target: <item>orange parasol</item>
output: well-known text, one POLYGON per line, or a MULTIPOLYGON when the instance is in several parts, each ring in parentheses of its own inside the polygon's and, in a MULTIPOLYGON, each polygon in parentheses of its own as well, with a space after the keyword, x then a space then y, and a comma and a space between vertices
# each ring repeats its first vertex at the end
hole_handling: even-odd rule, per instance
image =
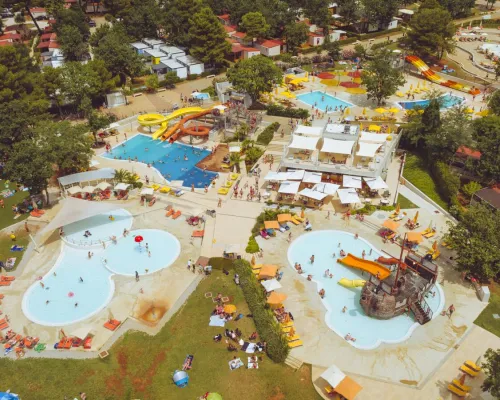
POLYGON ((382 226, 387 228, 392 231, 396 231, 399 226, 399 224, 398 223, 393 221, 389 219, 383 222, 382 226))
POLYGON ((418 220, 419 212, 420 211, 417 211, 413 219, 413 223, 416 224, 418 220))
POLYGON ((407 232, 407 240, 410 242, 416 243, 418 244, 422 242, 423 240, 422 234, 419 232, 407 232))
POLYGON ((305 213, 303 209, 302 208, 301 215, 300 214, 301 218, 305 218, 305 213))
POLYGON ((282 303, 287 297, 287 295, 283 293, 272 292, 270 296, 267 299, 267 303, 272 305, 276 305, 282 303))
POLYGON ((434 242, 432 246, 433 251, 435 252, 437 251, 438 243, 439 242, 435 241, 434 242))
POLYGON ((397 203, 396 208, 394 213, 396 214, 396 215, 400 213, 400 205, 401 204, 397 203))

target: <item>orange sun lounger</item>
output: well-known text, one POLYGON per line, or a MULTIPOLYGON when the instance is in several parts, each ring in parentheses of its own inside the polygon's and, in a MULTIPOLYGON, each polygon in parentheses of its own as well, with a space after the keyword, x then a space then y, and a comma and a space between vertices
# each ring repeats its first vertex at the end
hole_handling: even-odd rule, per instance
POLYGON ((170 208, 166 213, 166 217, 169 217, 175 213, 173 212, 175 212, 173 208, 170 208))
POLYGON ((0 294, 0 300, 3 299, 4 299, 4 294, 0 294))
POLYGON ((11 276, 1 276, 0 279, 0 281, 8 281, 10 282, 15 280, 15 277, 11 276))
POLYGON ((181 215, 181 211, 180 210, 176 211, 172 216, 172 219, 176 219, 181 215))
POLYGON ((115 320, 116 319, 111 319, 105 323, 104 326, 107 329, 113 331, 117 329, 121 324, 121 321, 115 320))
POLYGON ((11 282, 12 281, 1 281, 0 279, 0 286, 10 286, 11 282))
POLYGON ((9 325, 5 320, 1 320, 3 321, 0 321, 0 330, 3 330, 8 328, 9 326, 9 325))
POLYGON ((195 230, 194 232, 193 230, 192 237, 203 237, 204 235, 204 230, 195 230))

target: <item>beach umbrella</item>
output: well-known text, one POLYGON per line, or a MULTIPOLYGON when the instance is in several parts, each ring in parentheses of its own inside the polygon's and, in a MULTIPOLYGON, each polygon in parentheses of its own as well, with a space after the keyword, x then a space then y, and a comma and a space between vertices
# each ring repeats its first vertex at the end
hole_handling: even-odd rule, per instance
POLYGON ((410 87, 410 91, 413 90, 413 84, 411 84, 410 87))
POLYGON ((228 304, 224 306, 224 312, 228 314, 231 314, 236 312, 236 306, 232 304, 228 304))
POLYGON ((273 291, 269 297, 267 299, 267 303, 273 305, 281 304, 287 297, 287 295, 283 293, 278 293, 273 291))
POLYGON ((432 246, 433 251, 435 252, 437 251, 438 243, 439 242, 435 241, 434 242, 432 246))
POLYGON ((419 211, 417 211, 413 219, 413 223, 417 223, 419 214, 419 211))
POLYGON ((464 385, 465 383, 466 374, 461 374, 463 375, 459 378, 461 379, 459 380, 461 385, 464 385))
POLYGON ((467 108, 465 111, 465 113, 471 114, 475 112, 474 111, 472 108, 467 108))
POLYGON ((377 125, 370 125, 368 129, 370 130, 368 131, 377 131, 377 132, 381 131, 381 127, 377 125))
POLYGON ((301 211, 301 215, 300 216, 301 218, 305 218, 305 213, 303 209, 301 211))
POLYGON ((384 108, 380 107, 376 109, 375 108, 375 112, 382 114, 387 112, 388 111, 384 108))
POLYGON ((141 235, 137 235, 134 239, 136 243, 140 243, 144 240, 142 236, 141 235))
POLYGON ((394 114, 400 112, 401 110, 399 108, 393 107, 389 109, 389 112, 394 114))
POLYGON ((398 202, 396 206, 395 213, 396 215, 400 213, 400 205, 398 202))
POLYGON ((418 244, 422 242, 423 240, 422 234, 419 232, 407 232, 407 240, 410 242, 416 243, 418 244))
POLYGON ((366 115, 367 113, 366 107, 364 107, 362 111, 362 115, 366 115))
POLYGON ((350 108, 346 108, 344 112, 344 116, 346 117, 350 115, 350 108))
POLYGON ((489 111, 490 110, 486 109, 478 112, 476 112, 476 115, 484 117, 488 115, 489 115, 489 111))
POLYGON ((216 393, 209 393, 208 397, 207 395, 207 400, 223 400, 222 396, 220 394, 216 393))
MULTIPOLYGON (((390 126, 387 127, 387 132, 388 134, 392 133, 392 130, 390 126)), ((393 139, 389 136, 385 139, 389 141, 393 139)))

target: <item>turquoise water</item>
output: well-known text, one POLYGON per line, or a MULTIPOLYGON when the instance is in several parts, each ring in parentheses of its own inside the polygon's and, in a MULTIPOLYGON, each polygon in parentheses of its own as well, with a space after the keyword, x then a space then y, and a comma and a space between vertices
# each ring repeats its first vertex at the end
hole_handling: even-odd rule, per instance
POLYGON ((206 100, 210 99, 210 95, 207 93, 201 92, 195 95, 192 96, 196 99, 201 99, 206 100))
MULTIPOLYGON (((180 243, 174 236, 167 232, 153 229, 141 229, 131 231, 127 237, 118 239, 116 244, 107 244, 106 249, 100 248, 92 249, 93 257, 89 259, 88 254, 89 249, 63 245, 60 256, 50 271, 28 289, 24 296, 22 305, 25 315, 32 321, 39 324, 49 326, 64 326, 86 319, 103 309, 112 299, 114 292, 113 274, 129 276, 135 276, 135 270, 141 276, 153 273, 168 267, 176 260, 180 253, 180 243), (134 239, 136 235, 141 235, 144 239, 140 248, 134 239), (147 242, 150 253, 144 249, 147 242), (44 284, 43 288, 40 282, 44 284)), ((101 232, 110 228, 102 224, 92 228, 96 235, 102 237, 101 232)))
POLYGON ((127 141, 122 145, 115 146, 110 153, 104 153, 104 157, 114 159, 133 160, 137 157, 138 161, 146 164, 150 164, 164 176, 168 181, 177 180, 183 181, 183 186, 188 187, 194 184, 195 188, 202 188, 206 185, 209 186, 216 173, 197 168, 196 164, 211 154, 210 151, 204 150, 190 146, 177 143, 169 143, 151 139, 149 136, 141 135, 137 135, 127 141))
POLYGON ((323 92, 317 91, 312 91, 314 92, 297 95, 297 99, 307 104, 312 107, 313 106, 323 112, 325 112, 325 107, 328 106, 329 108, 329 112, 334 111, 337 106, 337 111, 340 106, 345 107, 350 107, 354 105, 352 104, 332 96, 323 92))
MULTIPOLYGON (((453 95, 447 94, 440 97, 441 103, 440 108, 443 109, 449 108, 462 103, 465 98, 453 95)), ((397 102, 405 109, 412 109, 418 107, 424 108, 428 106, 431 100, 419 100, 417 101, 409 101, 397 102)))
MULTIPOLYGON (((360 257, 365 249, 367 260, 374 260, 383 254, 362 238, 355 239, 353 235, 347 232, 328 230, 308 233, 301 236, 292 243, 288 251, 288 260, 292 267, 297 262, 302 265, 306 278, 308 274, 313 274, 313 279, 317 284, 317 291, 324 287, 326 293, 323 302, 328 311, 325 318, 328 326, 343 339, 349 332, 356 342, 348 341, 353 346, 362 349, 372 349, 376 347, 382 342, 390 342, 394 343, 406 340, 418 324, 413 317, 404 315, 388 320, 379 320, 366 316, 359 303, 362 288, 346 288, 336 283, 342 278, 368 280, 368 273, 363 273, 359 270, 350 268, 336 262, 341 249, 356 256, 360 257), (328 268, 333 275, 332 279, 324 277, 324 273, 328 268), (309 259, 314 253, 315 259, 314 265, 310 264, 309 259), (343 306, 347 306, 347 312, 342 312, 343 306)), ((434 298, 430 297, 426 300, 436 316, 444 304, 444 297, 441 302, 442 292, 439 287, 434 298)))

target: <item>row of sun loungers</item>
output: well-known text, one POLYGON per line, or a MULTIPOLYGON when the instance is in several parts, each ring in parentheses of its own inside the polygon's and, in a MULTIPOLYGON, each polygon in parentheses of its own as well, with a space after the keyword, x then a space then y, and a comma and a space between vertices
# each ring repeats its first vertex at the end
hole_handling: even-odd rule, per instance
POLYGON ((175 211, 172 206, 168 205, 166 209, 167 210, 166 215, 166 217, 173 217, 171 218, 175 220, 182 214, 180 210, 175 211))
MULTIPOLYGON (((466 397, 469 393, 472 388, 471 386, 466 385, 463 382, 463 380, 453 379, 451 383, 447 386, 448 390, 459 397, 466 397)), ((477 376, 481 370, 481 367, 477 365, 473 361, 467 360, 461 365, 459 369, 466 374, 472 378, 477 376)))
POLYGON ((6 276, 2 275, 1 277, 0 275, 0 286, 10 286, 10 285, 15 279, 15 277, 11 276, 6 276))

